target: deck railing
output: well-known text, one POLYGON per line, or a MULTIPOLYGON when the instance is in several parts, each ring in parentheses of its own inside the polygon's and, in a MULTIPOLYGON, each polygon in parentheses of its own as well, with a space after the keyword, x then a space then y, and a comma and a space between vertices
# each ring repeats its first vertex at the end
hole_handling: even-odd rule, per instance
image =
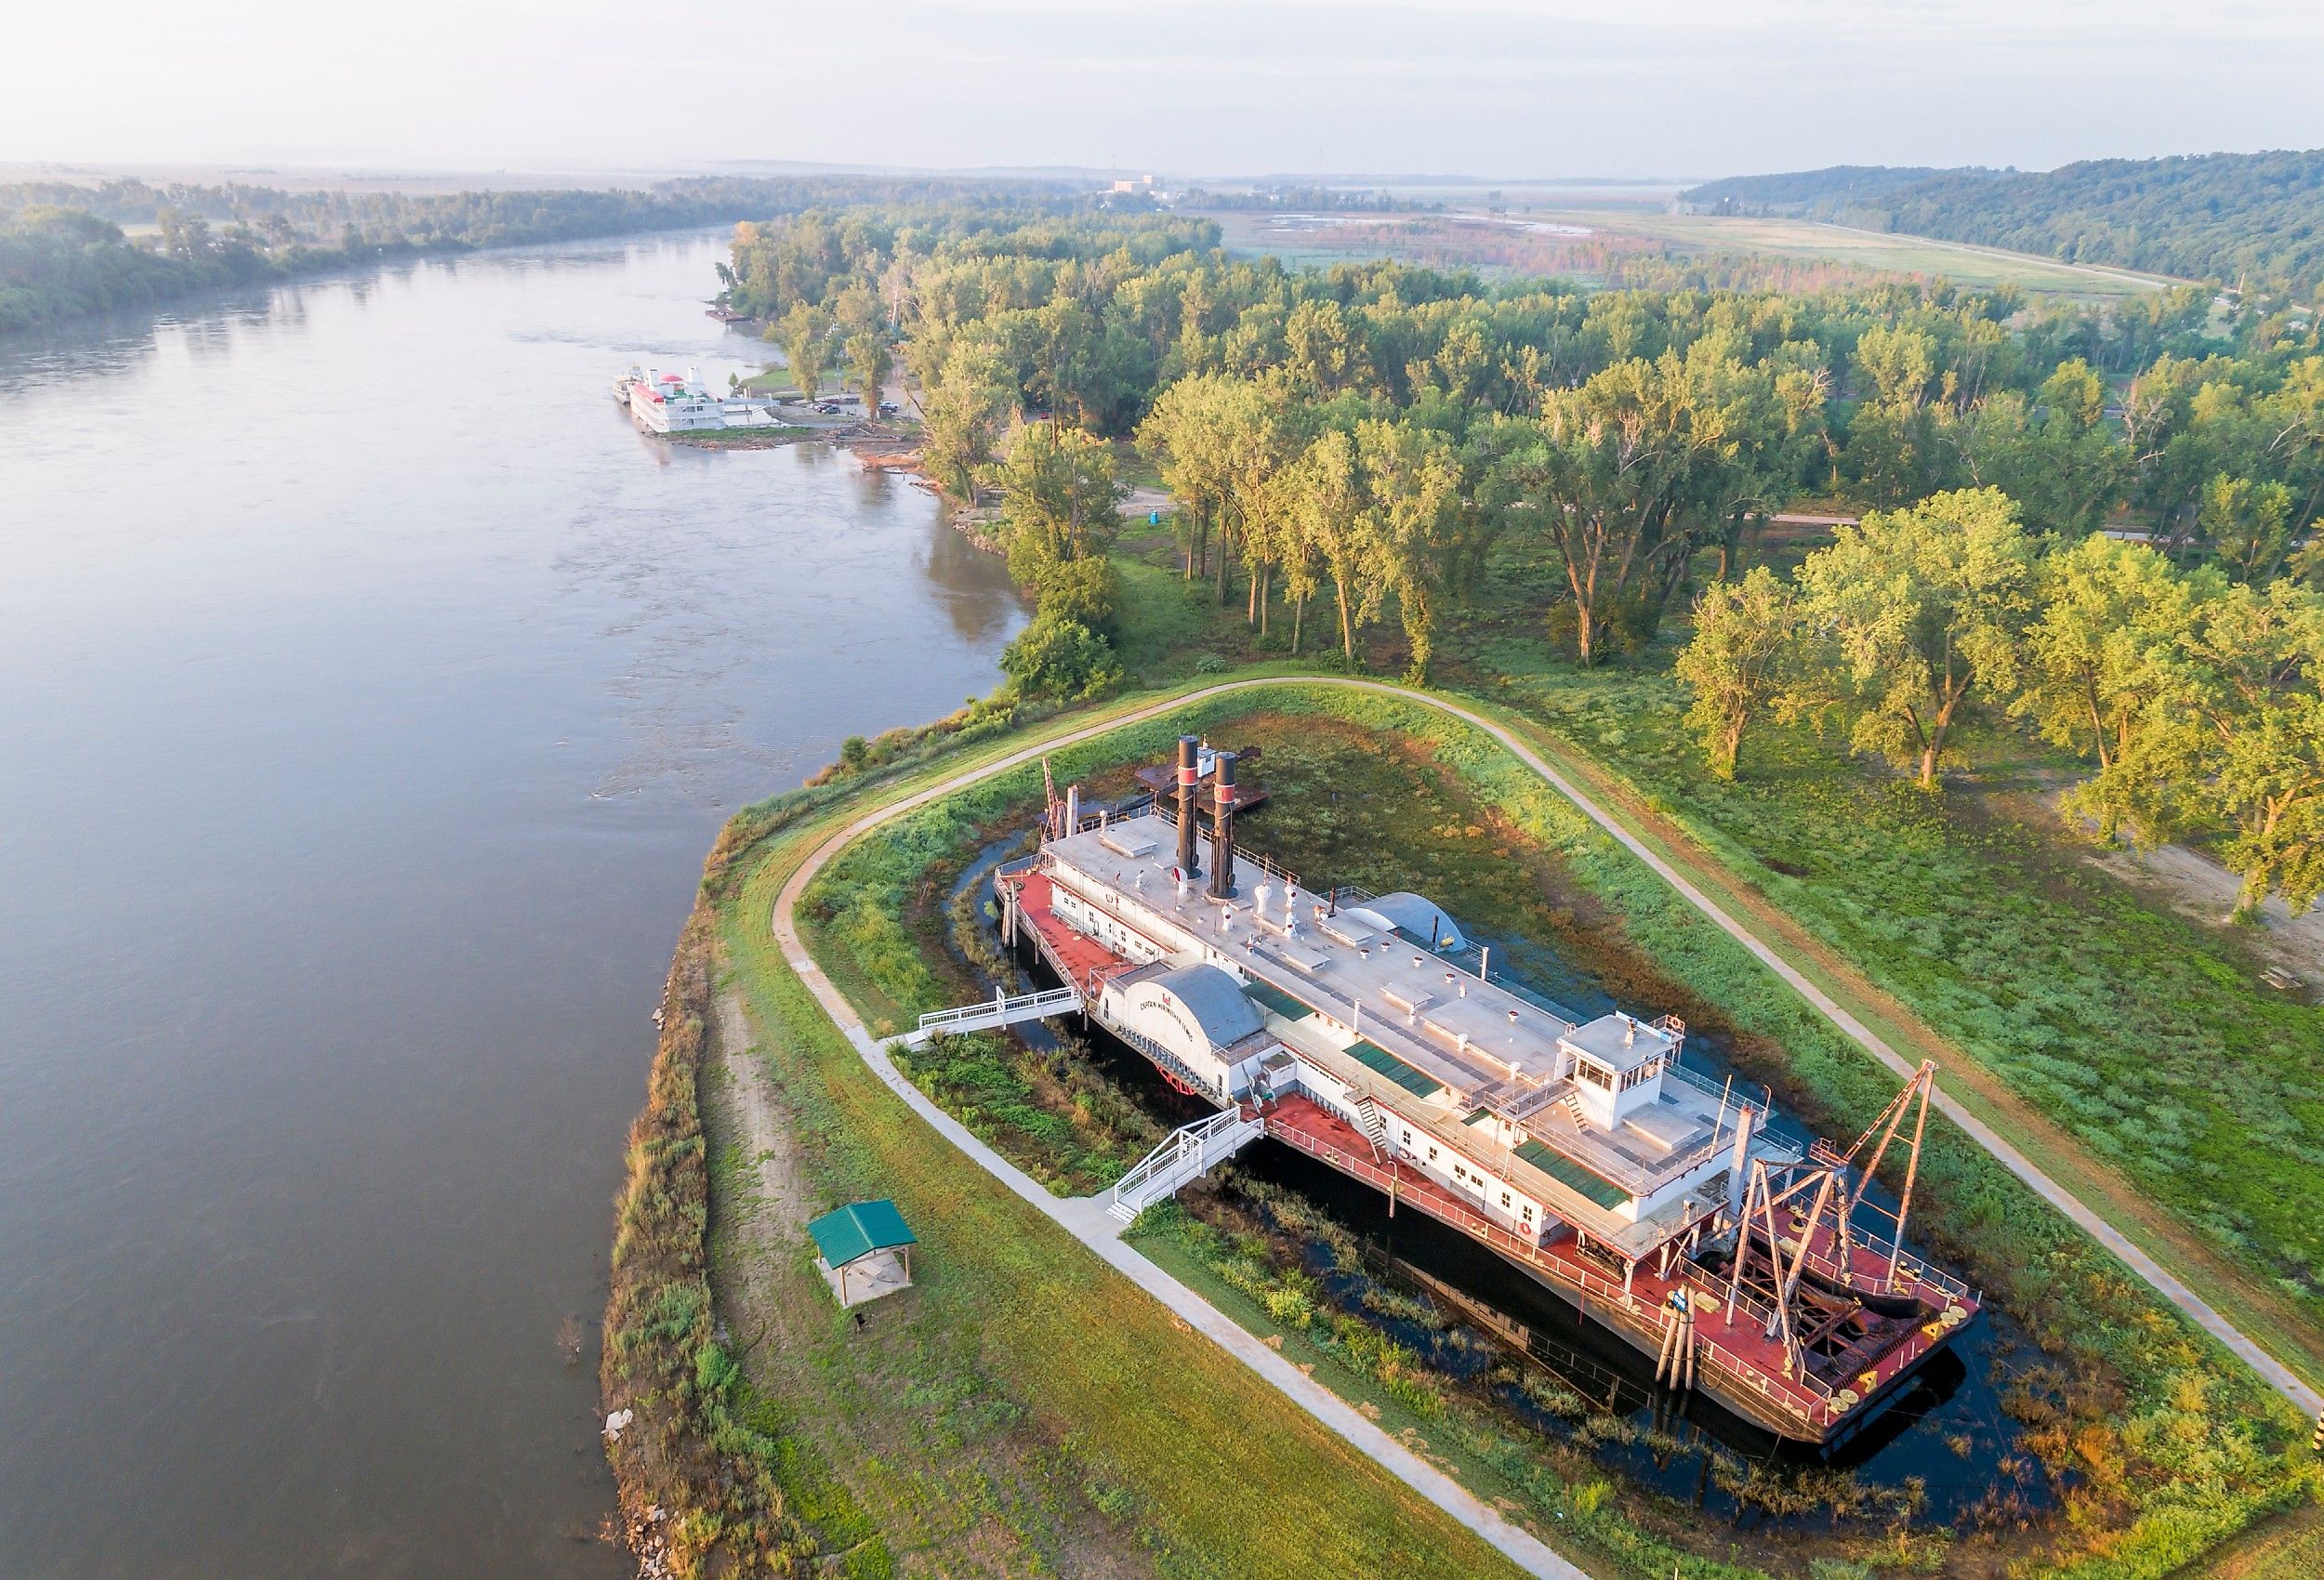
MULTIPOLYGON (((1294 1126, 1270 1122, 1268 1133, 1459 1230, 1489 1246, 1609 1307, 1618 1307, 1644 1324, 1658 1327, 1668 1320, 1668 1312, 1624 1289, 1621 1284, 1574 1263, 1543 1257, 1538 1244, 1483 1216, 1427 1194, 1405 1194, 1400 1175, 1294 1126)), ((1721 1341, 1716 1326, 1698 1321, 1695 1335, 1705 1369, 1737 1388, 1754 1391, 1812 1424, 1827 1424, 1834 1417, 1830 1387, 1802 1369, 1791 1378, 1772 1375, 1721 1341)), ((1724 1290, 1710 1291, 1723 1300, 1724 1290)))

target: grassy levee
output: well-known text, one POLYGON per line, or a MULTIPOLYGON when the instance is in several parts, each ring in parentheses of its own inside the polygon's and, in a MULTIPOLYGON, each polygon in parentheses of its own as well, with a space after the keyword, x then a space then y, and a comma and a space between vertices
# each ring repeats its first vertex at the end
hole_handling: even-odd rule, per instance
MULTIPOLYGON (((935 1135, 875 1078, 783 959, 766 925, 775 896, 800 859, 842 820, 836 812, 727 856, 715 891, 724 956, 760 1047, 808 1138, 812 1187, 828 1201, 864 1194, 893 1195, 920 1238, 920 1288, 900 1298, 914 1335, 904 1374, 878 1379, 899 1395, 899 1408, 967 1381, 996 1391, 995 1417, 1056 1453, 1090 1488, 1090 1505, 1123 1524, 1124 1564, 1179 1575, 1341 1575, 1361 1573, 1514 1573, 1505 1560, 1272 1390, 1229 1355, 1182 1332, 1168 1312, 935 1135)), ((928 1482, 927 1467, 868 1465, 829 1434, 812 1445, 852 1484, 854 1505, 902 1528, 882 1533, 891 1550, 911 1548, 912 1502, 928 1482)), ((791 1415, 790 1429, 812 1439, 825 1425, 791 1415)), ((986 1567, 963 1554, 953 1566, 974 1573, 986 1567)), ((944 764, 956 771, 982 752, 944 764)))
POLYGON ((1871 979, 1865 968, 1810 930, 1776 899, 1712 851, 1670 808, 1536 720, 1500 716, 1545 757, 1586 787, 1631 833, 1751 928, 1796 969, 1908 1058, 1933 1058, 1946 1073, 1946 1090, 1962 1106, 2040 1162, 2044 1171, 2173 1271, 2239 1329, 2261 1343, 2312 1386, 2324 1388, 2324 1333, 2306 1310, 2152 1198, 2011 1087, 2003 1075, 1930 1025, 1871 979))
POLYGON ((2228 1544, 2185 1572, 2188 1580, 2315 1580, 2324 1573, 2324 1506, 2312 1506, 2281 1517, 2228 1544))
POLYGON ((716 1339, 704 1237, 710 1201, 697 1088, 709 1005, 710 915, 699 904, 682 932, 664 995, 662 1033, 649 1077, 648 1101, 629 1131, 627 1180, 619 1194, 600 1378, 610 1418, 630 1417, 606 1447, 632 1541, 660 1555, 673 1575, 792 1575, 813 1548, 770 1470, 761 1442, 733 1417, 731 1364, 716 1339))
MULTIPOLYGON (((2191 1560, 2267 1511, 2293 1506, 2313 1493, 2317 1477, 2304 1460, 2305 1426, 2270 1390, 1961 1133, 1935 1124, 1923 1176, 1923 1228, 2027 1323, 2060 1363, 2032 1431, 2045 1458, 2071 1473, 2060 1550, 2047 1572, 2091 1580, 2151 1580, 2191 1560)), ((1527 838, 1558 858, 1671 977, 1780 1055, 1780 1065, 1757 1072, 1813 1120, 1839 1132, 1885 1102, 1895 1078, 1630 853, 1480 731, 1417 702, 1321 685, 1220 694, 1056 755, 1060 774, 1076 778, 1112 760, 1154 755, 1178 730, 1213 727, 1252 709, 1311 709, 1419 743, 1527 838)), ((893 889, 960 823, 1037 790, 1038 769, 1027 764, 867 834, 813 891, 819 961, 890 1025, 919 1007, 893 889)))

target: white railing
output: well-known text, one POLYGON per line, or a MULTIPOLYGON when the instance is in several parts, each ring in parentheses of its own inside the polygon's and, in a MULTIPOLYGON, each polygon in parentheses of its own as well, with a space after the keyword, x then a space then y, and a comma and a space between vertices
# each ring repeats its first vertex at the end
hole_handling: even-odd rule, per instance
POLYGON ((1263 1120, 1246 1116, 1239 1105, 1193 1123, 1174 1132, 1113 1186, 1111 1215, 1129 1221, 1147 1206, 1169 1196, 1266 1131, 1263 1120))
POLYGON ((933 1036, 995 1028, 1031 1019, 1042 1019, 1081 1008, 1082 995, 1074 988, 1066 987, 1010 997, 998 994, 991 1000, 923 1014, 906 1040, 911 1047, 922 1046, 933 1036))

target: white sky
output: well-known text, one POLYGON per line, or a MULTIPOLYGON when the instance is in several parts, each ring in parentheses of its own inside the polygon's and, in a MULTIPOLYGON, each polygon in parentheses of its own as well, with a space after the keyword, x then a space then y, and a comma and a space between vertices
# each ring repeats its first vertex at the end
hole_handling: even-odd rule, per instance
POLYGON ((2083 157, 2324 145, 2324 5, 2308 0, 1425 0, 1354 5, 1298 0, 70 0, 13 7, 0 60, 0 160, 165 164, 270 163, 451 169, 662 169, 753 158, 941 166, 1064 164, 1220 175, 1301 171, 1694 177, 1858 163, 2050 165, 2083 157))

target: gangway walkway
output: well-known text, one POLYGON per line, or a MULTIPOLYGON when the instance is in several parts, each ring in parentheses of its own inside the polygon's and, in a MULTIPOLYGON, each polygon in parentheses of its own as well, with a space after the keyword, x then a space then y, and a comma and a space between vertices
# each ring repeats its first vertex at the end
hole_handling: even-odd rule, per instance
POLYGON ((1028 1020, 1045 1019, 1082 1008, 1082 997, 1076 990, 1067 987, 1007 997, 998 992, 993 999, 921 1015, 917 1029, 901 1039, 906 1047, 919 1047, 938 1034, 957 1034, 1009 1025, 1028 1020))
POLYGON ((1239 1105, 1181 1127, 1118 1180, 1113 1189, 1109 1214, 1125 1222, 1133 1221, 1145 1207, 1172 1195, 1265 1132, 1264 1120, 1245 1114, 1239 1105))

